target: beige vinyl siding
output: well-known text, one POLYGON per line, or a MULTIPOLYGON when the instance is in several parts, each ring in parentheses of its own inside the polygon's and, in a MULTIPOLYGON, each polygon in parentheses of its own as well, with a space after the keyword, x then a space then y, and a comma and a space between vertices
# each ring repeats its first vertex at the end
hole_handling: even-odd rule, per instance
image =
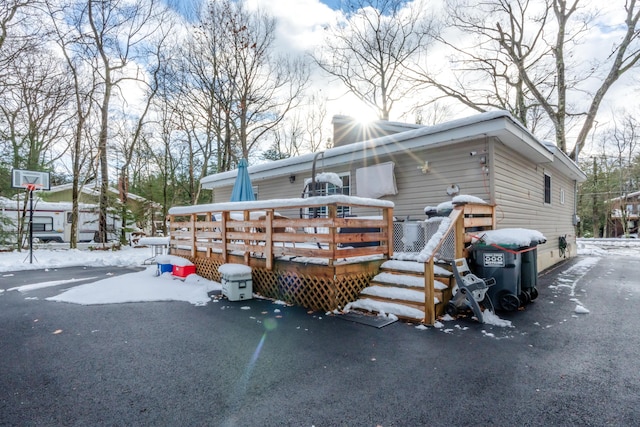
MULTIPOLYGON (((380 197, 384 200, 395 202, 394 215, 399 218, 425 219, 424 206, 435 206, 452 198, 445 192, 451 184, 459 185, 460 194, 473 195, 490 202, 489 183, 489 176, 482 171, 481 157, 489 159, 488 144, 484 139, 459 143, 451 146, 407 152, 391 155, 387 154, 378 156, 374 159, 363 160, 361 156, 349 164, 327 168, 323 167, 320 161, 317 167, 317 172, 350 173, 351 195, 357 196, 356 169, 370 165, 392 161, 395 165, 394 169, 398 195, 380 197), (429 173, 423 174, 421 169, 425 161, 429 162, 429 173), (472 157, 471 152, 477 153, 472 157)), ((259 200, 301 197, 305 179, 311 177, 311 169, 305 174, 296 174, 296 181, 292 184, 287 176, 278 177, 252 182, 252 186, 258 187, 259 200)), ((231 196, 232 187, 216 188, 214 202, 227 202, 231 196)), ((368 215, 377 213, 363 209, 354 209, 353 214, 360 215, 368 215)), ((291 216, 300 215, 296 212, 280 212, 284 215, 291 216)))
POLYGON ((495 199, 497 206, 497 228, 525 228, 538 230, 546 236, 548 242, 538 247, 538 269, 543 269, 560 261, 558 246, 558 237, 567 234, 569 243, 573 243, 569 249, 575 256, 575 230, 572 223, 574 210, 574 182, 554 168, 553 162, 536 165, 499 143, 495 143, 493 170, 495 186, 495 199), (544 204, 544 180, 545 172, 551 176, 551 204, 544 204), (560 201, 561 190, 564 190, 564 205, 560 201))
MULTIPOLYGON (((394 196, 385 196, 381 198, 395 203, 394 214, 397 218, 425 219, 424 208, 428 206, 434 206, 452 199, 446 191, 449 186, 456 184, 460 189, 460 194, 474 195, 490 202, 488 190, 489 177, 483 173, 480 158, 484 156, 487 160, 489 154, 485 152, 487 145, 484 141, 467 141, 451 146, 410 152, 379 159, 380 163, 387 161, 393 161, 395 165, 395 175, 398 194, 394 196), (425 161, 429 161, 429 171, 424 175, 421 169, 425 161), (470 152, 477 152, 473 157, 470 152)), ((365 165, 355 163, 352 167, 352 177, 355 177, 355 170, 365 165)), ((358 184, 354 179, 351 184, 356 196, 358 184)))

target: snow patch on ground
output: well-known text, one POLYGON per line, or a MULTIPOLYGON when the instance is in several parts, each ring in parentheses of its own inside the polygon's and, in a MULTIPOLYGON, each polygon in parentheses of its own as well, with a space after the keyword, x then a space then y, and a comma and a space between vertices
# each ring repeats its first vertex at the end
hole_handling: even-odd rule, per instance
POLYGON ((183 282, 166 273, 158 277, 156 275, 156 267, 152 266, 143 271, 129 274, 124 276, 117 276, 91 283, 74 287, 56 296, 47 298, 47 300, 85 305, 109 304, 156 301, 185 301, 197 306, 204 306, 211 300, 208 293, 215 290, 222 290, 221 284, 200 277, 196 275, 191 275, 183 282))

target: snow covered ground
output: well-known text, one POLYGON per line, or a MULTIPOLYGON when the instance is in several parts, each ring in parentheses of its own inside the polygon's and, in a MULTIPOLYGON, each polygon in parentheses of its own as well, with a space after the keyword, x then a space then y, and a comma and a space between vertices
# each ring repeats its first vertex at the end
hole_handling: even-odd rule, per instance
MULTIPOLYGON (((212 291, 221 290, 221 283, 208 280, 194 274, 187 277, 184 281, 175 278, 168 273, 158 276, 156 267, 154 263, 142 271, 108 278, 91 283, 76 285, 47 300, 87 305, 155 301, 184 301, 198 306, 207 304, 213 299, 208 295, 212 291)), ((0 252, 0 277, 6 277, 8 272, 13 271, 39 269, 52 269, 75 266, 108 266, 121 267, 142 266, 152 255, 148 248, 134 248, 126 247, 119 251, 57 250, 35 250, 33 254, 33 263, 29 263, 29 252, 0 252)), ((640 258, 640 240, 632 239, 578 239, 578 253, 582 258, 566 270, 560 273, 552 289, 569 289, 570 295, 576 303, 574 316, 587 314, 589 310, 575 298, 573 291, 577 282, 595 265, 600 257, 610 255, 640 258)), ((79 281, 71 278, 65 281, 58 281, 35 283, 7 289, 0 289, 0 293, 16 291, 27 295, 29 291, 79 281)), ((511 327, 511 322, 495 316, 487 316, 486 323, 494 326, 511 327)), ((445 332, 453 330, 441 323, 435 326, 445 332)), ((445 317, 442 321, 446 322, 454 319, 445 317)), ((490 336, 490 332, 482 331, 490 336)))

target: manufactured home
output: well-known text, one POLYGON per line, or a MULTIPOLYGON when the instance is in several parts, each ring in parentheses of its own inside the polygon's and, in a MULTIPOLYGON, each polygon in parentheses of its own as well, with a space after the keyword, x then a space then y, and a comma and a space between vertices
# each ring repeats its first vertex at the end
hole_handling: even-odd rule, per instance
MULTIPOLYGON (((325 184, 321 194, 340 194, 392 202, 394 218, 404 220, 425 220, 426 212, 460 194, 474 196, 495 207, 496 228, 522 228, 540 231, 548 240, 537 249, 538 271, 547 268, 567 257, 575 255, 576 187, 587 178, 576 164, 552 144, 540 141, 506 111, 485 113, 432 126, 417 125, 380 121, 364 125, 344 116, 334 116, 334 149, 252 166, 248 168, 254 192, 259 201, 301 197, 305 182, 312 178, 312 171, 336 173, 343 185, 325 184)), ((229 202, 237 174, 235 170, 205 177, 201 182, 203 188, 213 190, 212 203, 229 202)), ((345 216, 366 216, 374 213, 366 207, 356 204, 339 213, 345 216)), ((305 212, 282 209, 279 213, 288 217, 302 216, 305 212)))
POLYGON ((609 201, 610 207, 610 226, 606 228, 606 237, 630 237, 637 238, 638 234, 638 229, 640 214, 640 191, 636 191, 614 198, 609 201))
MULTIPOLYGON (((142 230, 149 235, 156 235, 156 233, 164 229, 164 218, 161 205, 136 194, 131 193, 127 193, 127 209, 136 223, 131 226, 136 229, 142 230)), ((62 184, 64 185, 53 186, 48 190, 40 193, 39 195, 44 201, 51 202, 72 202, 72 184, 62 184)), ((100 190, 96 183, 91 183, 81 187, 78 195, 80 203, 91 205, 98 205, 100 198, 100 190)), ((109 198, 118 199, 122 196, 116 187, 108 187, 109 198)))
MULTIPOLYGON (((46 202, 36 197, 33 206, 33 237, 39 241, 45 243, 51 242, 56 243, 71 242, 71 222, 72 204, 68 202, 46 202)), ((77 242, 94 242, 98 229, 98 206, 89 204, 80 204, 79 209, 78 234, 77 242)), ((25 230, 27 230, 29 219, 31 214, 28 201, 25 208, 25 200, 14 200, 0 197, 0 214, 11 222, 8 231, 17 232, 17 225, 20 218, 25 218, 25 230)), ((119 233, 122 228, 122 221, 117 216, 107 215, 107 226, 110 240, 118 240, 119 233)))

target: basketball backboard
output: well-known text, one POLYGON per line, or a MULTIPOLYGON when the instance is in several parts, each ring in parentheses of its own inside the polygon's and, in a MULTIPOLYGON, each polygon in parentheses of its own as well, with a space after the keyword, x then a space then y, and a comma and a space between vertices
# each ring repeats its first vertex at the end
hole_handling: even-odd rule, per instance
POLYGON ((49 172, 32 171, 16 169, 12 170, 12 188, 22 188, 35 187, 35 189, 46 190, 50 190, 50 176, 49 172))

